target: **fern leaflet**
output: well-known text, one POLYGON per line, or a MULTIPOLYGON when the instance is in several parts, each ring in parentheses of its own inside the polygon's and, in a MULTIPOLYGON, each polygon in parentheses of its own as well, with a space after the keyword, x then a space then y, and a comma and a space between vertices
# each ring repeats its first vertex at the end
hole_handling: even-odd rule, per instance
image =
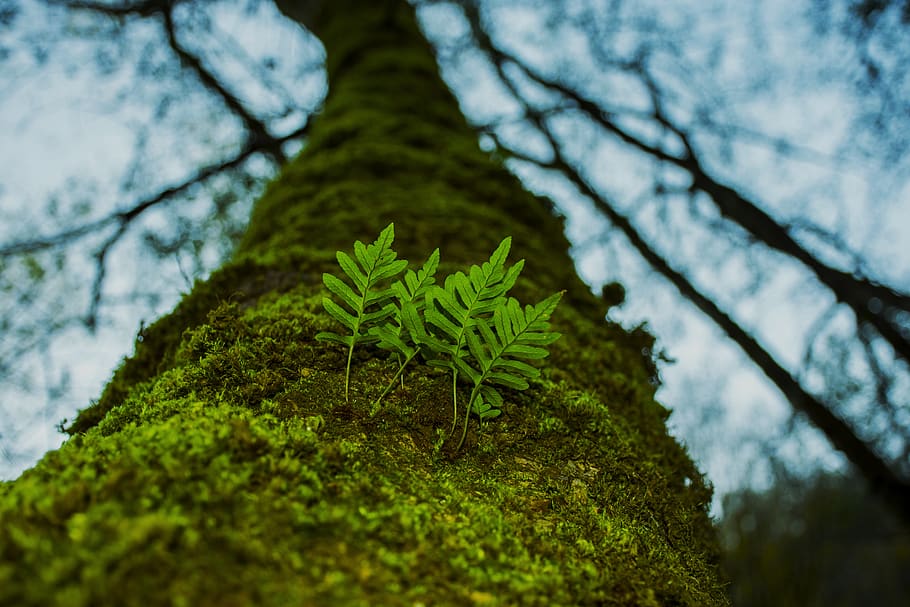
POLYGON ((367 246, 359 240, 354 243, 354 254, 356 261, 346 253, 339 250, 336 254, 337 262, 353 284, 355 288, 329 273, 323 273, 323 281, 326 287, 346 305, 346 309, 328 297, 323 297, 323 305, 327 313, 346 328, 350 333, 321 332, 316 335, 317 340, 336 342, 347 347, 348 351, 345 379, 345 399, 349 400, 350 366, 355 345, 359 343, 375 343, 379 338, 369 333, 369 328, 395 314, 397 308, 390 302, 394 291, 378 287, 383 281, 399 274, 407 265, 407 260, 396 260, 397 254, 391 248, 394 238, 394 224, 390 223, 379 235, 376 241, 367 246))
POLYGON ((463 446, 472 412, 483 421, 500 416, 503 400, 500 386, 523 391, 541 372, 530 363, 548 356, 547 346, 561 336, 550 330, 549 320, 564 292, 557 293, 532 306, 522 307, 516 299, 506 296, 523 269, 524 259, 507 268, 505 264, 511 245, 511 237, 504 238, 487 261, 446 277, 443 285, 436 284, 435 274, 439 264, 439 248, 433 252, 418 271, 408 270, 402 278, 388 284, 408 266, 406 260, 399 260, 391 247, 394 240, 394 224, 389 224, 372 244, 354 242, 354 256, 338 250, 336 257, 348 281, 326 273, 322 281, 334 297, 323 297, 323 305, 328 314, 345 328, 346 332, 319 332, 315 338, 344 345, 348 352, 345 376, 345 398, 349 402, 350 372, 354 348, 359 343, 374 344, 395 354, 400 366, 389 384, 373 404, 371 415, 377 411, 381 401, 401 377, 408 364, 420 354, 433 366, 451 370, 453 419, 449 437, 455 432, 458 420, 457 386, 459 377, 470 379, 472 387, 464 416, 464 427, 457 449, 463 446))
POLYGON ((557 340, 561 335, 550 330, 549 319, 561 299, 563 292, 557 292, 536 305, 527 305, 523 311, 517 299, 511 297, 496 308, 491 319, 479 319, 466 331, 466 340, 476 368, 464 357, 456 359, 455 363, 458 369, 471 379, 474 385, 470 396, 462 435, 457 447, 461 448, 466 437, 469 418, 472 410, 483 420, 497 416, 503 400, 497 389, 489 384, 496 384, 521 391, 528 387, 528 380, 540 376, 540 370, 524 361, 545 358, 548 354, 546 346, 557 340))

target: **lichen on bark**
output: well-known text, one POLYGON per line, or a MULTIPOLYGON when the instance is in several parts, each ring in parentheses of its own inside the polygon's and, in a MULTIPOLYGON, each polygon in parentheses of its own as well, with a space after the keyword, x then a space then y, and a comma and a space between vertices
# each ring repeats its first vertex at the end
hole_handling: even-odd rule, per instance
POLYGON ((629 332, 603 320, 604 307, 575 274, 560 220, 547 202, 533 196, 478 147, 404 1, 324 2, 318 31, 326 46, 331 91, 303 152, 285 167, 255 206, 248 231, 235 256, 206 282, 198 284, 173 313, 147 330, 98 403, 82 412, 71 428, 74 437, 16 480, 0 484, 0 605, 725 605, 715 565, 717 547, 707 510, 711 492, 685 452, 666 432, 667 411, 656 402, 651 337, 641 330, 629 332), (397 251, 415 261, 440 246, 444 273, 481 261, 505 235, 513 236, 513 257, 528 260, 517 290, 526 302, 565 288, 567 293, 552 322, 564 337, 553 345, 541 379, 524 392, 509 392, 503 416, 480 427, 474 419, 466 449, 457 454, 442 440, 451 421, 449 376, 417 366, 373 418, 368 410, 397 367, 369 347, 355 354, 350 405, 344 401, 344 355, 314 338, 333 324, 321 308, 321 273, 332 269, 335 250, 372 237, 394 220, 397 251))

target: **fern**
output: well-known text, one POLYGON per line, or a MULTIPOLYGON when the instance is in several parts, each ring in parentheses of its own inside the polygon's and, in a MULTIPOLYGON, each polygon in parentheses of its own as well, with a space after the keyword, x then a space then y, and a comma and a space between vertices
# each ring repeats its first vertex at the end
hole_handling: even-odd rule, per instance
POLYGON ((427 292, 435 282, 435 273, 439 265, 440 253, 437 247, 416 274, 413 270, 407 270, 403 281, 397 280, 390 287, 399 304, 391 303, 395 308, 395 314, 384 323, 370 328, 369 333, 378 339, 377 346, 396 353, 399 360, 399 368, 389 384, 373 404, 373 413, 378 409, 379 404, 402 375, 405 368, 420 352, 421 347, 410 333, 405 322, 403 310, 407 307, 411 316, 417 314, 423 309, 427 292))
POLYGON ((472 412, 483 421, 500 416, 503 398, 498 385, 523 391, 541 372, 528 362, 547 357, 547 346, 561 336, 550 330, 549 320, 564 292, 554 294, 536 305, 522 307, 516 299, 506 296, 523 269, 524 259, 507 268, 505 264, 511 245, 511 238, 505 238, 482 266, 472 265, 467 273, 457 272, 445 278, 443 286, 436 284, 435 273, 439 264, 439 248, 432 252, 419 271, 409 270, 389 287, 382 286, 406 269, 407 261, 398 259, 391 247, 394 240, 394 224, 389 224, 371 245, 354 242, 354 258, 340 250, 336 255, 338 262, 351 284, 327 273, 323 275, 324 285, 340 300, 341 305, 330 297, 322 298, 326 311, 347 329, 348 333, 320 332, 316 339, 342 344, 348 351, 345 379, 345 398, 349 401, 350 371, 354 347, 359 343, 375 344, 396 354, 400 365, 390 383, 373 404, 371 414, 376 412, 381 401, 401 377, 408 364, 420 354, 433 366, 449 369, 452 374, 453 423, 448 436, 454 434, 458 420, 457 384, 460 376, 470 380, 472 387, 464 416, 464 427, 457 448, 462 448, 472 412))
POLYGON ((468 403, 463 431, 457 449, 461 448, 466 437, 469 418, 472 409, 482 420, 496 417, 503 402, 502 396, 491 383, 522 391, 528 387, 528 380, 540 376, 540 370, 524 361, 544 358, 549 354, 545 347, 561 337, 559 333, 550 331, 549 319, 564 293, 559 291, 534 306, 528 304, 523 311, 517 299, 511 297, 496 308, 491 319, 479 319, 469 327, 466 333, 466 341, 476 367, 469 363, 466 357, 455 358, 455 364, 459 370, 471 379, 473 387, 468 403))
POLYGON ((338 251, 336 257, 341 268, 353 284, 354 288, 330 273, 323 273, 323 281, 326 287, 349 308, 349 311, 328 297, 322 298, 325 311, 347 329, 350 333, 321 332, 316 335, 317 340, 334 342, 346 346, 348 350, 345 379, 345 399, 349 402, 349 386, 351 362, 355 345, 359 343, 375 343, 379 338, 369 332, 369 328, 395 314, 397 308, 390 302, 394 291, 378 287, 384 281, 397 275, 407 266, 407 260, 396 260, 397 255, 391 248, 394 238, 394 224, 390 223, 379 235, 376 241, 368 246, 357 240, 354 245, 355 262, 346 252, 338 251))
POLYGON ((471 328, 478 320, 491 315, 505 300, 505 295, 514 284, 523 267, 524 259, 518 262, 506 271, 505 264, 511 245, 511 238, 507 236, 482 266, 472 265, 467 276, 462 271, 446 277, 444 287, 436 285, 428 291, 424 316, 432 331, 424 331, 418 326, 419 318, 409 318, 422 344, 443 357, 429 360, 427 364, 448 368, 452 371, 453 419, 450 435, 455 431, 458 416, 457 395, 458 374, 461 369, 460 361, 469 355, 467 337, 471 328))

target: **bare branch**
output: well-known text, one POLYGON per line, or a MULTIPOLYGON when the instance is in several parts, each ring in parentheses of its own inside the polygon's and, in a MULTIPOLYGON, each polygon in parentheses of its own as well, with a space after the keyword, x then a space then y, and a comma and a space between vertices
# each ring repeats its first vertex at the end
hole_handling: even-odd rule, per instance
MULTIPOLYGON (((869 305, 873 299, 879 300, 883 308, 910 311, 910 296, 896 291, 886 286, 831 267, 813 255, 794 239, 787 230, 756 204, 746 198, 735 189, 719 182, 709 175, 700 162, 687 133, 671 123, 663 113, 659 104, 655 106, 655 117, 660 124, 675 134, 684 145, 687 153, 682 157, 677 157, 650 146, 625 131, 601 114, 594 114, 596 106, 563 86, 551 83, 556 90, 572 97, 590 117, 639 149, 688 171, 692 177, 692 188, 705 192, 713 200, 721 215, 735 222, 763 243, 798 260, 811 270, 821 282, 830 288, 838 298, 852 309, 859 324, 866 322, 871 323, 904 360, 910 362, 910 342, 901 333, 900 328, 891 322, 887 316, 870 310, 869 305)), ((549 82, 528 71, 529 76, 543 85, 549 82)))
MULTIPOLYGON (((193 176, 178 184, 164 189, 150 197, 136 202, 126 210, 116 212, 94 221, 45 237, 28 239, 0 246, 0 258, 59 247, 69 243, 114 223, 121 224, 130 222, 150 208, 168 200, 194 186, 204 182, 225 171, 237 167, 255 154, 263 152, 260 146, 253 142, 248 142, 246 146, 232 158, 200 169, 193 176)), ((305 125, 276 139, 281 145, 299 138, 306 134, 309 125, 305 125)))
POLYGON ((84 10, 119 18, 131 16, 149 17, 166 11, 177 4, 187 0, 144 0, 124 3, 119 5, 100 2, 93 2, 89 0, 45 0, 49 5, 60 6, 74 10, 84 10))
MULTIPOLYGON (((548 139, 553 151, 553 160, 542 162, 504 146, 495 133, 490 133, 500 146, 514 157, 560 173, 578 188, 626 237, 639 254, 656 270, 676 287, 680 293, 717 324, 750 358, 778 388, 796 410, 805 414, 813 424, 823 432, 834 447, 842 452, 865 476, 874 490, 878 492, 903 520, 910 523, 910 483, 899 477, 891 467, 842 420, 823 403, 807 392, 793 376, 751 335, 698 289, 645 241, 631 222, 593 188, 566 159, 559 144, 540 114, 524 101, 502 68, 503 55, 496 55, 495 47, 482 27, 476 5, 466 0, 460 3, 465 12, 474 34, 483 49, 492 56, 494 65, 506 86, 541 133, 548 139)), ((688 153, 692 154, 691 147, 687 146, 688 153)), ((578 102, 587 102, 579 97, 578 102)))
POLYGON ((89 310, 85 320, 86 325, 91 332, 96 329, 98 321, 98 312, 101 302, 104 281, 107 272, 106 259, 108 254, 114 245, 118 242, 128 229, 129 225, 128 220, 120 223, 117 229, 104 243, 95 254, 95 275, 92 286, 89 310))
MULTIPOLYGON (((0 258, 63 246, 113 224, 117 226, 115 231, 95 253, 95 274, 92 285, 92 294, 88 313, 83 320, 90 330, 96 329, 106 273, 106 262, 108 253, 120 240, 134 221, 151 208, 166 202, 190 188, 206 181, 226 171, 239 166, 253 155, 262 151, 254 142, 249 142, 240 152, 228 160, 202 168, 191 177, 181 183, 164 189, 153 196, 136 202, 128 209, 110 214, 102 218, 47 237, 16 242, 0 247, 0 258)), ((281 144, 297 139, 305 134, 309 125, 305 125, 278 139, 281 144)))
POLYGON ((242 121, 247 131, 247 138, 259 147, 261 151, 272 157, 274 161, 280 165, 286 162, 287 158, 281 146, 281 142, 270 134, 266 126, 252 114, 240 100, 224 86, 216 76, 206 69, 199 58, 181 45, 177 38, 172 12, 169 7, 162 14, 169 45, 179 58, 182 64, 194 72, 203 85, 222 99, 228 109, 242 121))
POLYGON ((221 99, 227 108, 240 119, 247 131, 247 138, 259 147, 261 152, 270 155, 277 164, 283 164, 288 160, 282 149, 280 139, 272 136, 263 122, 256 118, 240 99, 226 88, 216 76, 204 66, 202 60, 191 52, 179 42, 173 17, 174 8, 184 0, 146 0, 118 5, 111 5, 85 0, 66 1, 62 0, 46 0, 51 4, 63 6, 73 10, 85 10, 120 18, 129 16, 148 17, 160 17, 163 21, 168 43, 183 65, 192 71, 203 85, 221 99))
MULTIPOLYGON (((896 311, 910 312, 910 296, 887 286, 829 266, 808 251, 792 237, 786 228, 734 188, 724 184, 710 176, 701 163, 687 132, 673 123, 663 111, 659 89, 648 74, 642 61, 640 72, 648 87, 654 107, 653 119, 678 138, 686 152, 679 157, 650 144, 622 128, 598 104, 565 85, 544 77, 513 55, 497 47, 482 26, 476 5, 467 0, 461 3, 479 45, 490 57, 500 76, 516 98, 521 99, 503 68, 505 62, 512 64, 533 81, 572 100, 591 120, 626 143, 653 157, 683 169, 691 175, 691 188, 706 193, 724 217, 736 223, 765 245, 800 261, 845 304, 855 313, 857 325, 870 323, 906 363, 910 364, 910 342, 893 318, 896 311)), ((545 128, 538 121, 537 128, 545 128)), ((535 112, 528 108, 529 115, 535 112)))
POLYGON ((797 380, 752 336, 710 299, 699 291, 685 276, 676 270, 643 239, 628 219, 602 197, 567 163, 559 149, 556 160, 544 165, 515 153, 516 157, 559 172, 575 185, 625 236, 643 258, 678 289, 682 295, 715 322, 750 358, 786 397, 795 410, 804 413, 815 426, 823 431, 834 447, 843 452, 871 483, 906 521, 910 524, 910 484, 897 476, 869 445, 859 439, 847 424, 832 413, 826 405, 804 390, 797 380))
POLYGON ((92 233, 116 221, 118 215, 112 214, 101 219, 83 224, 74 228, 64 230, 50 236, 39 238, 32 238, 0 246, 0 258, 23 254, 31 253, 63 245, 92 233))

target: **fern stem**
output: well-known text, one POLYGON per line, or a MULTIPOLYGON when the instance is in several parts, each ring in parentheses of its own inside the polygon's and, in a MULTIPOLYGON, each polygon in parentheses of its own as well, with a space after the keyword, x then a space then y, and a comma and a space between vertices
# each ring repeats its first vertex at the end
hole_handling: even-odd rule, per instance
POLYGON ((457 446, 456 447, 456 451, 460 450, 464 443, 466 438, 472 406, 482 382, 483 381, 476 383, 472 391, 466 408, 467 410, 465 421, 461 437, 457 446))
POLYGON ((353 341, 350 347, 347 360, 345 380, 345 395, 346 403, 349 403, 349 390, 350 370, 352 361, 352 357, 354 346, 353 341))
POLYGON ((403 363, 401 363, 396 373, 383 392, 374 402, 371 409, 371 416, 376 413, 382 400, 391 390, 399 378, 403 376, 403 372, 405 368, 409 363, 416 356, 420 349, 415 349, 414 353, 407 357, 403 363))
POLYGON ((453 420, 451 429, 448 436, 451 437, 454 433, 456 429, 457 425, 457 370, 453 370, 452 392, 453 396, 453 420))

